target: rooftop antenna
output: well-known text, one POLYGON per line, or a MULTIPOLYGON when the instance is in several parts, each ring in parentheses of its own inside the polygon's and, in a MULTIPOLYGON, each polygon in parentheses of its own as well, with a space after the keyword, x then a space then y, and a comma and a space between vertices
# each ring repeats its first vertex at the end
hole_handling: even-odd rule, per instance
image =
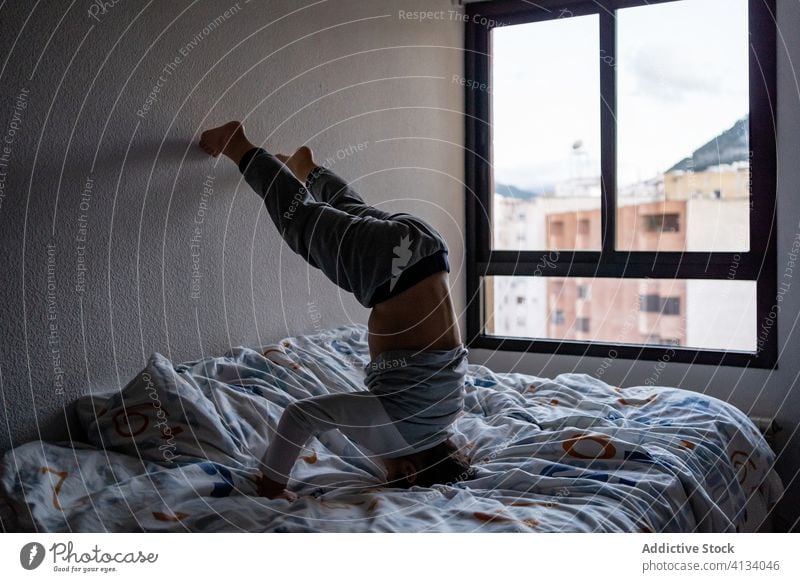
POLYGON ((586 177, 586 173, 585 171, 588 165, 588 154, 585 149, 583 140, 579 139, 572 144, 572 149, 570 178, 577 179, 586 177))

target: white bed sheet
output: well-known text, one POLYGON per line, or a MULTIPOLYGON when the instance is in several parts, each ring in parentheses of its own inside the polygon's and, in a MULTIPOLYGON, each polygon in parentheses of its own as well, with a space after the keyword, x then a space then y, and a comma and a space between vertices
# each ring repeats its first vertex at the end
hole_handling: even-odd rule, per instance
POLYGON ((429 488, 398 489, 381 487, 381 471, 337 430, 310 440, 292 474, 290 486, 302 496, 294 503, 257 497, 255 481, 264 452, 284 407, 292 400, 320 394, 364 389, 362 367, 368 360, 365 326, 350 325, 312 336, 294 337, 258 350, 237 348, 225 356, 176 365, 155 353, 143 371, 118 393, 82 397, 75 405, 89 442, 85 444, 30 442, 5 454, 0 465, 0 493, 4 499, 3 524, 13 514, 16 529, 43 531, 273 531, 284 532, 351 531, 408 532, 451 531, 557 532, 568 531, 754 531, 783 491, 773 467, 774 454, 744 414, 724 402, 697 393, 665 387, 615 387, 584 374, 563 374, 551 379, 513 373, 495 373, 485 367, 470 364, 466 390, 466 410, 454 425, 455 441, 466 448, 479 472, 475 479, 429 488))

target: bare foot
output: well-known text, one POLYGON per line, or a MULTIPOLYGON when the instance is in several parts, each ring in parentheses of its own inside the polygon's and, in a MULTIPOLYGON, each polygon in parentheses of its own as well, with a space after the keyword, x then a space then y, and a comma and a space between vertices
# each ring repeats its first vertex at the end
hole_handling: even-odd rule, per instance
POLYGON ((239 121, 232 121, 220 126, 204 131, 201 135, 199 145, 202 150, 214 157, 218 157, 221 153, 238 164, 244 154, 255 146, 246 138, 243 126, 239 121))
POLYGON ((309 175, 317 165, 313 159, 313 152, 308 146, 302 146, 289 156, 282 154, 276 154, 276 157, 289 168, 296 177, 304 184, 307 180, 309 175))

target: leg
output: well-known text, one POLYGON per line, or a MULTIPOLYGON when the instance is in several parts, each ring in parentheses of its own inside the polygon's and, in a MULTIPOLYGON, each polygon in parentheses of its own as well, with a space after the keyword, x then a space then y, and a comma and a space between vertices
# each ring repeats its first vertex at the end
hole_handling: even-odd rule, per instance
POLYGON ((392 219, 395 215, 367 204, 357 192, 340 177, 327 168, 323 167, 316 167, 306 183, 308 188, 316 199, 323 201, 345 212, 359 216, 370 216, 383 219, 392 219))
POLYGON ((375 290, 372 301, 381 302, 408 288, 429 275, 441 270, 449 272, 450 268, 447 259, 447 245, 436 230, 426 222, 408 213, 389 213, 371 206, 343 179, 327 168, 318 165, 313 159, 313 152, 306 146, 301 146, 290 156, 278 154, 276 157, 288 167, 300 182, 304 182, 307 188, 316 200, 330 205, 338 210, 360 217, 371 217, 385 221, 393 221, 407 225, 413 233, 414 241, 409 237, 400 240, 399 244, 393 248, 391 277, 375 290))
MULTIPOLYGON (((247 182, 263 199, 273 223, 290 248, 324 273, 334 284, 353 293, 361 305, 372 307, 378 300, 384 300, 394 290, 406 288, 425 274, 450 269, 446 262, 446 244, 431 227, 416 217, 403 213, 395 214, 392 220, 369 215, 355 215, 314 199, 286 164, 262 148, 257 148, 246 139, 240 124, 234 122, 203 133, 200 145, 210 155, 223 153, 237 163, 247 182), (434 255, 439 257, 434 261, 429 259, 434 255)), ((331 180, 327 194, 334 192, 335 182, 331 180)), ((351 207, 357 203, 355 198, 347 197, 351 207)))
POLYGON ((275 156, 288 166, 299 180, 305 183, 307 189, 316 200, 326 203, 342 211, 359 216, 371 216, 381 219, 393 219, 393 214, 376 208, 366 203, 362 197, 343 179, 327 168, 319 165, 313 160, 313 152, 306 146, 301 146, 291 156, 279 155, 275 156))
POLYGON ((313 159, 313 152, 306 146, 297 149, 291 156, 279 155, 275 156, 288 166, 299 180, 305 183, 307 189, 317 201, 326 203, 341 211, 358 216, 369 216, 383 220, 402 221, 421 231, 424 236, 436 238, 446 252, 446 245, 438 233, 430 224, 415 216, 404 212, 390 213, 371 206, 342 178, 329 169, 318 165, 313 159))
POLYGON ((329 279, 344 290, 352 292, 361 305, 372 307, 372 297, 378 287, 392 276, 392 247, 411 234, 407 224, 365 216, 355 216, 312 198, 305 187, 285 164, 262 148, 256 148, 245 136, 240 124, 233 122, 203 133, 199 146, 211 155, 224 154, 237 163, 247 182, 262 198, 272 221, 289 247, 313 266, 322 270, 329 279))
POLYGON ((330 280, 343 289, 353 293, 361 305, 371 307, 376 289, 392 276, 392 248, 410 235, 410 226, 400 222, 350 214, 328 204, 313 199, 305 188, 277 158, 264 150, 258 150, 241 169, 248 184, 262 197, 273 222, 290 248, 324 273, 330 280))
POLYGON ((298 149, 291 157, 278 156, 307 187, 316 200, 326 203, 341 211, 360 217, 370 217, 385 221, 391 221, 408 226, 412 235, 401 239, 398 245, 393 247, 391 277, 375 290, 372 301, 379 302, 385 301, 433 273, 450 270, 446 255, 448 251, 446 244, 439 234, 431 225, 419 218, 407 213, 389 213, 371 206, 343 179, 327 168, 318 165, 314 162, 311 150, 305 146, 298 149))

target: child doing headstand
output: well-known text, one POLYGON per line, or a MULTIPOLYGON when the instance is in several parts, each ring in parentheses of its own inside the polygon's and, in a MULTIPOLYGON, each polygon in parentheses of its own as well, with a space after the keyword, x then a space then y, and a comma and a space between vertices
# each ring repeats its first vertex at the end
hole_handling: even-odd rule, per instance
POLYGON ((448 245, 428 223, 407 213, 389 213, 370 206, 339 176, 315 163, 310 149, 302 146, 290 156, 270 153, 247 140, 241 122, 230 122, 201 134, 200 147, 215 158, 222 153, 236 163, 250 187, 263 199, 272 221, 290 248, 344 290, 351 292, 361 304, 372 309, 368 321, 369 362, 365 367, 365 391, 329 394, 294 401, 285 408, 266 454, 259 490, 261 495, 295 500, 297 495, 286 488, 293 465, 309 437, 335 428, 376 454, 386 468, 386 484, 403 487, 451 482, 472 476, 468 461, 452 442, 449 428, 463 410, 463 387, 467 361, 449 291, 448 245))

